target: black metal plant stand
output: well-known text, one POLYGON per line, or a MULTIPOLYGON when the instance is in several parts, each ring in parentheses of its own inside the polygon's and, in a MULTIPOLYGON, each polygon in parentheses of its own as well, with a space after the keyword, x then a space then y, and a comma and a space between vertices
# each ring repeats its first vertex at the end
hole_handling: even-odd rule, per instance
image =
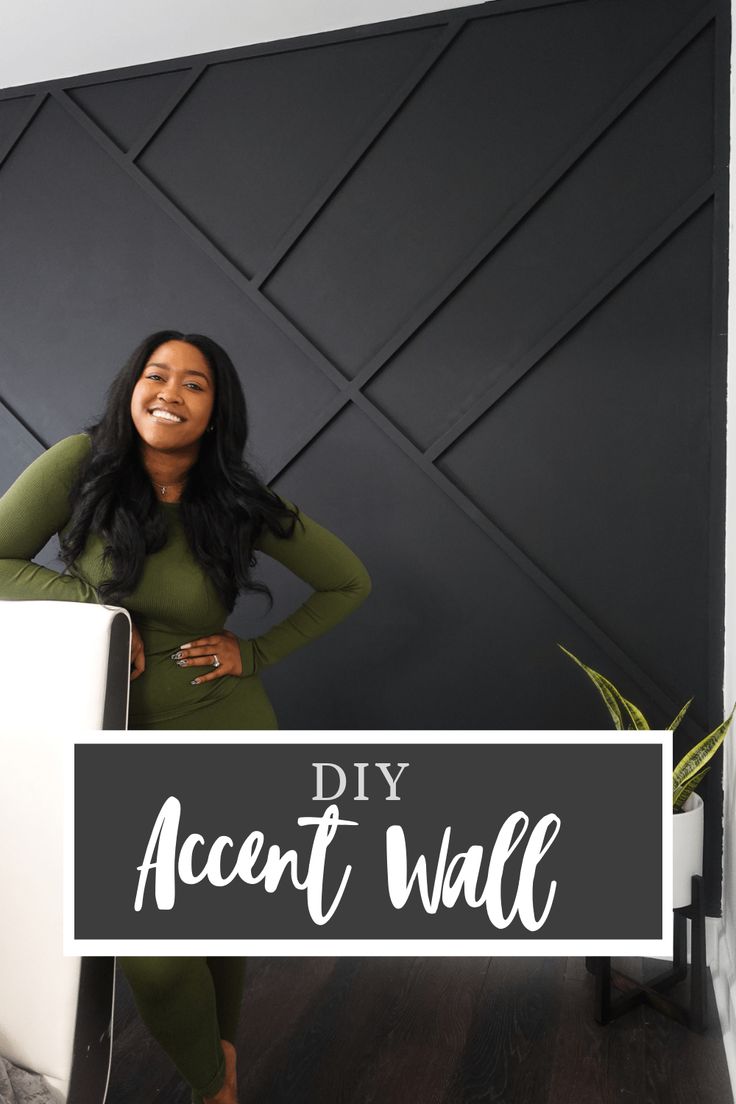
POLYGON ((586 969, 595 975, 595 1019, 604 1025, 642 1003, 649 1004, 663 1014, 676 1020, 693 1031, 703 1033, 706 1029, 707 990, 704 881, 701 875, 693 875, 691 905, 673 910, 673 960, 672 967, 643 984, 611 968, 611 958, 586 958, 586 969), (684 1007, 662 993, 684 980, 688 976, 687 953, 687 922, 689 918, 692 925, 689 1005, 684 1007), (616 998, 611 995, 614 988, 623 994, 616 998))

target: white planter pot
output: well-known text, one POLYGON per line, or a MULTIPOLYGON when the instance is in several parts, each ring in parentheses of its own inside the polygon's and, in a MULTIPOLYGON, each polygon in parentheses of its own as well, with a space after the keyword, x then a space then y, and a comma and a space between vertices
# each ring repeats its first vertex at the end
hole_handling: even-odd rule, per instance
POLYGON ((693 874, 702 875, 703 857, 703 841, 704 807, 702 798, 697 794, 691 794, 683 805, 683 812, 673 815, 673 908, 685 907, 691 903, 691 878, 693 874))

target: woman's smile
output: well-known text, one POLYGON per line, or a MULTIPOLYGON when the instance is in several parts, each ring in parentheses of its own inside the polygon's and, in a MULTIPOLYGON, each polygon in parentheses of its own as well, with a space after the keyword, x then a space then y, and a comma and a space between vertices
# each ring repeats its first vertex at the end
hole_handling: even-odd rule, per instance
POLYGON ((179 415, 167 409, 158 406, 151 409, 150 412, 151 416, 159 420, 163 420, 171 423, 178 424, 186 420, 179 415))

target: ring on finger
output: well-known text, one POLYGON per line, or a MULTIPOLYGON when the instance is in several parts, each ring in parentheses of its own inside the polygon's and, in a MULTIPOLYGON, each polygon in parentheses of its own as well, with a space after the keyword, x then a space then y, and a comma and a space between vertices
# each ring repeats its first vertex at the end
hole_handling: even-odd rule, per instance
POLYGON ((221 662, 216 654, 212 654, 212 666, 216 669, 221 666, 221 662))

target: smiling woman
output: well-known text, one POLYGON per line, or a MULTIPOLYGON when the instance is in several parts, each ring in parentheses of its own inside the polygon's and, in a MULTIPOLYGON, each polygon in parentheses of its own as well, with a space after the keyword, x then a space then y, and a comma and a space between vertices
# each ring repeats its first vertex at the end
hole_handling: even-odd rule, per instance
POLYGON ((259 677, 260 671, 327 631, 360 605, 370 592, 370 578, 360 559, 335 535, 264 485, 243 458, 248 426, 245 400, 236 370, 225 351, 208 337, 161 330, 142 342, 112 384, 102 419, 85 432, 62 440, 31 465, 0 501, 0 597, 53 599, 125 605, 134 624, 130 704, 132 729, 258 729, 278 727, 276 716, 259 677), (257 551, 279 560, 314 589, 307 601, 289 617, 256 638, 241 638, 223 627, 239 593, 260 592, 272 600, 268 588, 251 577, 257 551), (66 572, 62 575, 30 562, 57 531, 66 572))
MULTIPOLYGON (((258 673, 332 628, 365 600, 372 585, 363 563, 339 538, 264 485, 243 458, 248 426, 245 398, 234 365, 220 345, 202 335, 159 330, 141 343, 113 382, 102 419, 83 433, 62 440, 35 461, 0 500, 0 598, 103 602, 126 606, 133 620, 130 707, 132 729, 274 729, 279 723, 258 673), (256 638, 239 637, 224 626, 239 593, 271 593, 250 574, 259 550, 280 561, 314 589, 306 601, 287 618, 256 638), (59 533, 64 574, 31 562, 53 535, 59 533)), ((243 983, 242 959, 120 958, 144 1020, 192 1087, 193 1099, 213 1104, 236 1104, 234 1041, 243 983)))

